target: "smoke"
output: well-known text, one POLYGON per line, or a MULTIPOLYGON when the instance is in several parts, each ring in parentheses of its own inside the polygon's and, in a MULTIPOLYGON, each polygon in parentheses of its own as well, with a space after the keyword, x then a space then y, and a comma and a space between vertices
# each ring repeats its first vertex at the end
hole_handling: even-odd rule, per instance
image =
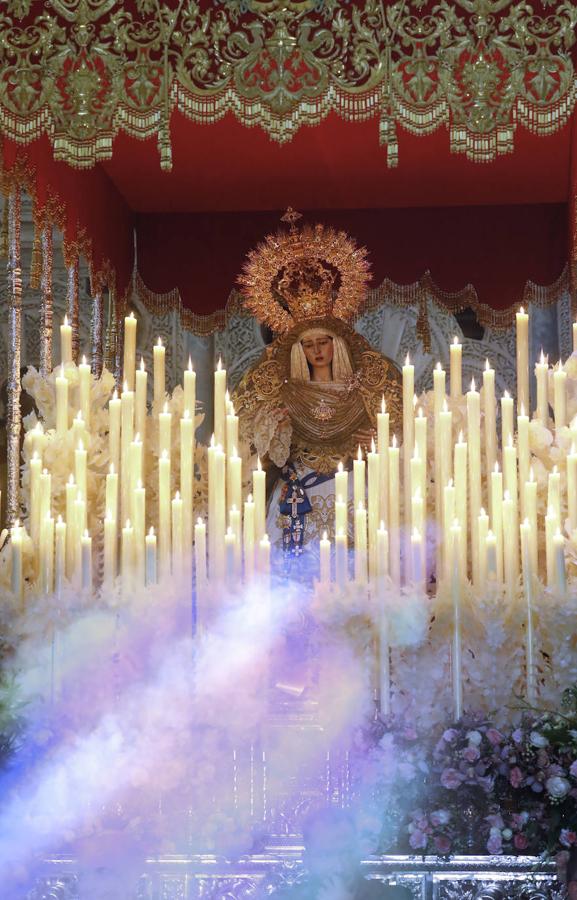
POLYGON ((21 685, 29 700, 29 726, 24 746, 0 784, 0 881, 5 900, 22 896, 22 886, 34 880, 38 859, 62 850, 78 858, 83 877, 82 897, 101 897, 103 889, 95 874, 104 867, 124 898, 148 853, 206 850, 236 856, 251 851, 264 827, 290 828, 288 813, 296 781, 321 778, 329 745, 346 746, 366 715, 371 700, 366 667, 350 641, 333 633, 327 640, 308 613, 309 595, 300 584, 284 579, 277 585, 256 584, 205 598, 198 635, 193 636, 187 590, 176 582, 133 597, 129 604, 76 612, 52 640, 31 633, 20 645, 16 663, 21 685), (316 728, 271 728, 271 721, 299 708, 323 726, 316 728), (33 699, 39 686, 53 703, 33 699))

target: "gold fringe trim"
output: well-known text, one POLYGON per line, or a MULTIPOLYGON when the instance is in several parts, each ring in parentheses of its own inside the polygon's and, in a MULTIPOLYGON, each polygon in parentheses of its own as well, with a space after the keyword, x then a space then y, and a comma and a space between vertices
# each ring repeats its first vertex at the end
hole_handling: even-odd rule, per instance
POLYGON ((8 194, 6 191, 5 196, 5 200, 2 211, 2 219, 0 229, 0 258, 7 259, 8 255, 8 227, 9 217, 8 194))
MULTIPOLYGON (((355 317, 355 321, 385 304, 401 307, 418 306, 417 333, 427 353, 430 348, 430 333, 426 301, 431 300, 446 311, 454 315, 468 308, 473 310, 479 323, 483 326, 498 330, 510 328, 515 323, 515 315, 520 305, 545 307, 558 302, 561 296, 570 291, 569 265, 566 264, 560 276, 553 284, 543 286, 527 280, 521 296, 505 309, 495 309, 480 301, 473 285, 468 284, 458 292, 447 292, 438 287, 428 271, 417 281, 408 285, 400 285, 386 278, 379 287, 369 291, 365 301, 355 317)), ((131 283, 132 293, 152 315, 162 316, 178 312, 182 326, 198 336, 207 336, 224 329, 232 316, 251 315, 244 307, 242 295, 235 290, 231 291, 225 307, 210 314, 200 315, 185 307, 177 289, 164 293, 155 293, 147 287, 138 272, 134 270, 131 283)))
POLYGON ((34 235, 32 251, 29 287, 35 290, 40 289, 42 269, 42 229, 35 223, 34 231, 34 235))

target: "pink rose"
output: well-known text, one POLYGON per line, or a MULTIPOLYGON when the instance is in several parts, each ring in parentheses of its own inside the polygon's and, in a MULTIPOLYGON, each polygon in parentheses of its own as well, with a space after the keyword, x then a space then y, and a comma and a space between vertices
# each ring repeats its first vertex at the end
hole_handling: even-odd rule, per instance
POLYGON ((519 767, 515 766, 510 770, 509 777, 510 784, 515 788, 518 788, 522 785, 524 778, 523 774, 519 767))
POLYGON ((491 834, 487 842, 487 849, 490 854, 496 855, 502 853, 502 840, 500 834, 491 834))
POLYGON ((489 741, 493 746, 500 744, 503 740, 503 736, 497 729, 493 728, 488 728, 486 734, 489 741))
POLYGON ((577 834, 574 832, 567 829, 562 829, 560 833, 560 843, 564 846, 569 848, 576 843, 577 839, 577 834))
POLYGON ((427 837, 421 830, 415 829, 411 834, 409 839, 409 843, 412 848, 416 850, 419 849, 425 849, 427 845, 427 837))
POLYGON ((435 847, 438 853, 443 855, 449 853, 451 846, 451 841, 447 836, 443 835, 438 835, 435 839, 435 847))
POLYGON ((464 779, 461 773, 455 769, 450 767, 443 770, 440 781, 443 787, 452 790, 456 790, 462 783, 464 779))
POLYGON ((523 850, 527 849, 528 845, 528 841, 525 835, 520 833, 515 834, 513 842, 516 849, 523 850))
POLYGON ((476 762, 480 757, 480 755, 478 747, 474 745, 469 745, 463 752, 463 756, 465 760, 471 763, 476 762))

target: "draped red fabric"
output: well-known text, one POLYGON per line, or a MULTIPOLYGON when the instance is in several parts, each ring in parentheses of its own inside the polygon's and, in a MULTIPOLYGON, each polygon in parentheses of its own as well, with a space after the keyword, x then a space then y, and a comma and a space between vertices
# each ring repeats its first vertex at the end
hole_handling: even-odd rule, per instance
MULTIPOLYGON (((344 230, 369 249, 374 287, 387 278, 402 285, 416 281, 428 270, 438 287, 445 291, 458 291, 469 283, 475 287, 479 300, 496 309, 505 308, 521 301, 525 283, 530 280, 543 285, 550 285, 559 277, 567 261, 568 227, 566 203, 534 205, 491 206, 396 209, 332 210, 307 211, 305 220, 322 222, 344 230)), ((280 212, 256 212, 244 213, 144 214, 136 216, 138 269, 147 287, 159 293, 177 288, 185 306, 200 314, 207 314, 224 306, 249 250, 280 225, 280 212)))
POLYGON ((101 167, 79 172, 64 163, 55 162, 48 139, 43 137, 24 148, 2 138, 2 157, 4 170, 8 174, 17 172, 29 188, 35 201, 35 214, 40 217, 49 197, 56 198, 58 203, 49 206, 59 205, 66 244, 71 245, 80 244, 84 252, 88 251, 93 272, 107 277, 112 270, 115 278, 118 296, 122 297, 128 287, 133 266, 133 225, 132 212, 112 182, 101 167))

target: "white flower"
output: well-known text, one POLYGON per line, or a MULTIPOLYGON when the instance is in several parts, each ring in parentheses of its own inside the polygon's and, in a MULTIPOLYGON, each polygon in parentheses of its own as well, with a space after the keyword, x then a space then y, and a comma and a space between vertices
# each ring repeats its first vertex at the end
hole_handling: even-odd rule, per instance
POLYGON ((479 731, 474 730, 468 732, 466 736, 470 744, 478 746, 482 743, 482 736, 479 731))
POLYGON ((503 838, 503 839, 507 841, 511 839, 513 834, 512 830, 509 828, 504 828, 501 833, 503 838))
POLYGON ((553 776, 547 780, 545 784, 547 790, 551 797, 561 799, 567 795, 571 787, 569 782, 566 778, 559 776, 553 776))
POLYGON ((543 748, 549 745, 549 740, 543 735, 536 731, 532 731, 530 735, 530 743, 535 747, 539 748, 543 748))

